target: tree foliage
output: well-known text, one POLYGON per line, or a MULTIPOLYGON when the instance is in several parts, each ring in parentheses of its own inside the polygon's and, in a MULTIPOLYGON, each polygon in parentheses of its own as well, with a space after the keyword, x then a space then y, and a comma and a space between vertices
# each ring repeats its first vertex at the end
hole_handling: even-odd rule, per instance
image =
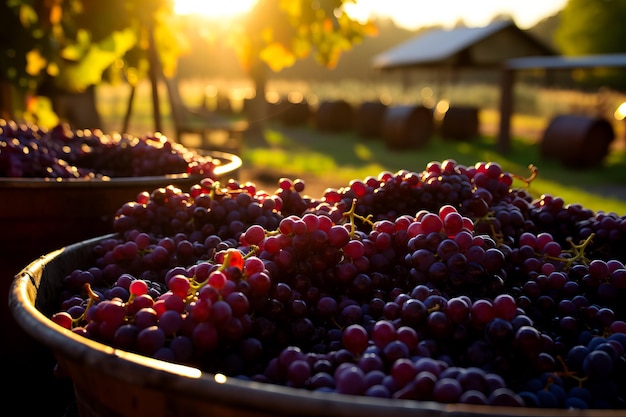
MULTIPOLYGON (((623 40, 626 39, 626 27, 623 23, 626 19, 626 1, 620 0, 569 0, 561 13, 560 22, 555 34, 555 42, 564 55, 578 55, 626 53, 626 45, 623 40)), ((620 69, 602 68, 596 68, 591 70, 573 72, 574 78, 582 84, 594 88, 606 86, 621 90, 626 89, 626 83, 620 69)))
POLYGON ((258 0, 253 8, 239 24, 229 27, 228 42, 235 51, 242 67, 250 76, 254 84, 255 96, 248 112, 252 130, 260 131, 265 117, 265 94, 268 68, 275 72, 291 67, 299 60, 312 56, 318 63, 331 68, 337 64, 342 53, 350 49, 365 37, 376 33, 376 25, 372 22, 362 23, 353 19, 344 11, 343 6, 347 3, 353 3, 355 0, 258 0))
MULTIPOLYGON (((0 4, 0 45, 5 52, 0 55, 0 80, 24 91, 41 92, 43 86, 67 92, 80 92, 107 79, 125 79, 133 84, 145 76, 149 68, 147 53, 152 35, 163 71, 168 75, 174 75, 179 56, 188 51, 182 28, 178 27, 173 16, 173 0, 9 0, 0 4)), ((259 0, 242 24, 233 26, 229 32, 230 45, 235 49, 240 62, 253 78, 258 75, 261 61, 275 71, 291 66, 299 59, 312 55, 319 62, 329 67, 335 66, 341 53, 375 29, 373 24, 355 22, 342 12, 343 4, 354 0, 259 0)))
POLYGON ((250 68, 256 58, 260 59, 276 72, 293 65, 296 61, 312 54, 318 63, 328 67, 335 67, 342 52, 348 50, 356 43, 362 40, 365 35, 375 33, 376 27, 371 22, 361 23, 349 17, 342 9, 344 4, 354 0, 259 0, 240 26, 233 29, 230 39, 244 68, 250 68))
POLYGON ((569 0, 561 13, 561 19, 560 24, 555 34, 555 41, 565 55, 603 54, 608 53, 626 53, 626 45, 624 41, 626 37, 626 2, 622 0, 569 0))
MULTIPOLYGON (((47 78, 53 78, 59 87, 71 91, 79 91, 90 85, 99 83, 107 70, 123 68, 131 81, 145 74, 149 29, 153 28, 158 53, 166 74, 174 74, 178 56, 187 51, 186 41, 173 18, 173 0, 10 0, 0 5, 1 44, 7 52, 0 57, 0 78, 21 86, 33 86, 47 78)), ((243 67, 248 69, 258 57, 276 71, 291 66, 295 61, 312 53, 319 62, 330 67, 336 65, 339 55, 376 28, 371 24, 362 24, 350 18, 340 10, 343 4, 352 0, 259 0, 242 24, 233 26, 229 34, 231 45, 237 52, 243 67)))
POLYGON ((17 87, 37 92, 43 84, 62 91, 79 92, 102 81, 104 77, 115 71, 124 71, 126 77, 131 81, 141 77, 146 70, 146 53, 148 45, 148 29, 154 29, 156 47, 166 63, 175 63, 176 59, 170 57, 180 55, 182 44, 168 18, 173 12, 171 0, 54 0, 10 0, 0 5, 1 41, 5 53, 0 59, 0 78, 17 87))

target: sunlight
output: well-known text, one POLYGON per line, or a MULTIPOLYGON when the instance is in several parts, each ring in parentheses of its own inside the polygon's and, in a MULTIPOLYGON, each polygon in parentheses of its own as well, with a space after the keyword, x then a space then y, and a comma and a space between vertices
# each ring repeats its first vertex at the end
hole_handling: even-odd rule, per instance
MULTIPOLYGON (((357 0, 344 2, 343 7, 344 11, 352 18, 363 23, 374 16, 391 18, 395 23, 401 27, 411 30, 430 25, 440 24, 446 27, 454 27, 461 20, 469 26, 480 26, 488 24, 493 18, 499 14, 511 15, 520 27, 525 28, 535 24, 541 19, 551 15, 563 8, 568 0, 543 0, 530 5, 526 2, 521 2, 517 0, 477 0, 470 2, 463 0, 440 0, 436 2, 409 0, 357 0)), ((215 19, 221 19, 237 17, 250 11, 258 0, 174 0, 174 12, 180 15, 199 15, 215 19)))
POLYGON ((399 26, 411 30, 418 29, 425 26, 440 25, 450 28, 455 26, 461 19, 467 26, 482 26, 488 24, 493 18, 499 14, 511 15, 520 27, 527 28, 537 23, 541 19, 554 14, 565 6, 568 0, 545 0, 534 2, 525 2, 517 0, 440 0, 436 2, 428 2, 424 0, 358 0, 354 2, 348 2, 344 3, 344 9, 349 16, 358 21, 363 22, 374 16, 391 18, 399 26))
POLYGON ((204 0, 200 1, 196 0, 175 0, 174 10, 176 14, 185 15, 195 14, 213 18, 221 18, 232 17, 243 14, 251 10, 257 0, 204 0))

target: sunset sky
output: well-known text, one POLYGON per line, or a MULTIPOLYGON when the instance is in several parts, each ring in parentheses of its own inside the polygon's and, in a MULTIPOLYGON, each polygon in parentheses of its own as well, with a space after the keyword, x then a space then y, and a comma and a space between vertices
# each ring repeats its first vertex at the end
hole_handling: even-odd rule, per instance
MULTIPOLYGON (((500 14, 508 14, 512 16, 517 24, 523 28, 531 27, 539 21, 556 13, 565 6, 568 0, 357 0, 354 4, 346 3, 346 10, 354 17, 358 19, 366 19, 371 16, 390 17, 398 25, 408 29, 416 29, 423 26, 442 25, 448 27, 454 26, 461 18, 467 26, 482 26, 488 23, 496 16, 500 14)), ((215 17, 227 17, 243 13, 249 10, 256 0, 176 0, 176 12, 182 14, 202 14, 215 17)))
POLYGON ((366 17, 370 15, 386 16, 394 20, 397 25, 410 29, 439 24, 449 27, 453 26, 461 19, 469 26, 483 26, 489 23, 493 17, 502 14, 510 14, 521 28, 527 28, 532 26, 544 18, 553 15, 565 6, 568 0, 425 0, 358 0, 357 4, 348 8, 349 12, 355 17, 366 17))

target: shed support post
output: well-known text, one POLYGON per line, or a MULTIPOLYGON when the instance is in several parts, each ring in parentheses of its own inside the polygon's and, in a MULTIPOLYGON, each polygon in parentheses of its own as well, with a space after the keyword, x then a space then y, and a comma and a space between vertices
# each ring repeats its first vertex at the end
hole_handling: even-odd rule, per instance
POLYGON ((149 39, 148 40, 149 76, 151 84, 152 96, 154 127, 156 132, 163 132, 162 125, 158 87, 158 79, 161 69, 154 39, 154 32, 153 23, 150 23, 150 26, 148 30, 149 39))
POLYGON ((505 68, 501 72, 500 107, 499 111, 500 115, 500 124, 497 145, 498 151, 503 154, 510 152, 511 142, 511 119, 513 111, 513 100, 515 76, 515 69, 505 68))

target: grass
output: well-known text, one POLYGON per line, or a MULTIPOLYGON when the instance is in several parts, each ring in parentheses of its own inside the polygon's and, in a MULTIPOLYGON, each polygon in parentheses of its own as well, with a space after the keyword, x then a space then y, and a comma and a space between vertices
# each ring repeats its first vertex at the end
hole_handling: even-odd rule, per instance
MULTIPOLYGON (((507 171, 526 178, 529 174, 528 166, 532 164, 538 167, 538 176, 529 187, 533 195, 549 194, 562 197, 566 203, 578 203, 593 210, 626 214, 626 194, 622 194, 622 188, 626 191, 626 154, 623 146, 614 147, 600 168, 581 170, 567 169, 557 162, 541 158, 536 134, 546 127, 547 117, 516 114, 512 122, 515 132, 520 131, 522 135, 513 135, 511 151, 507 154, 497 153, 495 134, 493 129, 470 141, 460 142, 443 140, 435 135, 423 149, 393 151, 388 149, 381 139, 363 139, 352 132, 336 133, 321 133, 311 126, 292 128, 269 124, 265 133, 265 141, 246 142, 241 156, 246 166, 262 169, 266 168, 291 175, 312 176, 332 187, 347 185, 351 179, 360 179, 386 171, 394 172, 401 169, 422 170, 429 162, 453 159, 464 165, 472 165, 479 161, 496 161, 507 171)), ((99 109, 108 131, 120 131, 127 104, 128 90, 116 88, 99 95, 99 109)), ((128 133, 139 135, 154 131, 149 89, 144 86, 137 93, 128 133)), ((163 133, 172 134, 173 129, 169 116, 169 107, 167 100, 161 99, 161 111, 165 116, 163 120, 163 133)), ((497 125, 497 111, 486 109, 481 111, 481 127, 497 125)), ((202 97, 197 93, 203 89, 192 88, 185 102, 198 105, 202 97)), ((616 143, 623 140, 623 124, 617 124, 616 129, 616 143)), ((524 186, 519 180, 515 185, 524 186)), ((186 92, 181 88, 184 98, 186 92)))
MULTIPOLYGON (((479 161, 498 162, 507 171, 524 178, 530 176, 529 165, 532 164, 538 168, 538 176, 531 184, 529 189, 533 195, 549 194, 561 197, 568 203, 578 203, 596 211, 626 213, 626 201, 623 195, 611 195, 609 190, 626 183, 626 154, 620 150, 612 151, 603 165, 599 168, 578 171, 566 169, 558 162, 541 158, 537 143, 514 136, 510 153, 504 155, 496 152, 496 141, 494 137, 484 135, 471 141, 459 142, 444 140, 435 135, 423 149, 395 151, 388 149, 381 139, 364 139, 351 132, 343 133, 320 133, 311 127, 291 128, 287 129, 279 126, 270 126, 266 132, 266 145, 247 145, 242 155, 245 164, 299 175, 312 174, 328 183, 329 188, 347 185, 351 179, 360 179, 386 171, 394 172, 403 169, 421 171, 429 162, 453 159, 461 164, 472 165, 479 161)), ((525 185, 520 179, 514 184, 520 187, 525 185)))

